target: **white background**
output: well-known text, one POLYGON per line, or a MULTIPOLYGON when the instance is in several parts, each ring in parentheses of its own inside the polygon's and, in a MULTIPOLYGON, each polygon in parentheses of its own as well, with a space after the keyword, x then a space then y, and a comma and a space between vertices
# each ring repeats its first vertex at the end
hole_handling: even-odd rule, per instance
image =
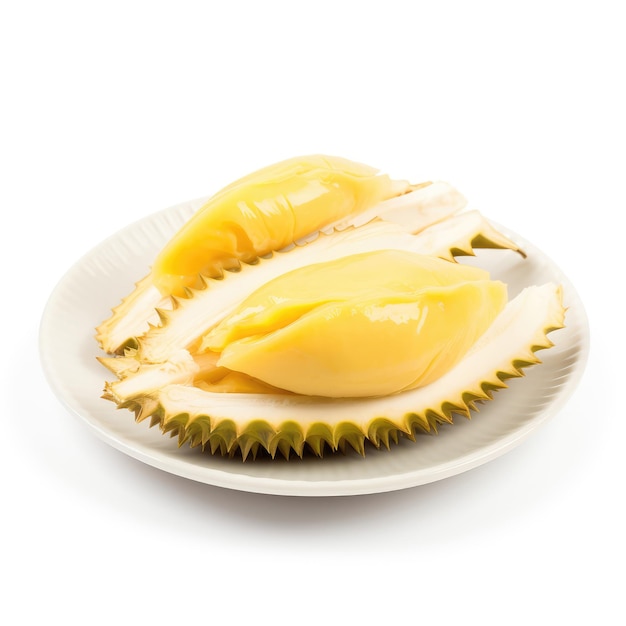
POLYGON ((624 315, 616 299, 624 283, 620 218, 625 209, 624 30, 618 2, 339 2, 59 2, 5 2, 0 10, 0 164, 3 343, 0 476, 2 481, 0 619, 1 623, 136 624, 244 623, 262 618, 277 623, 366 623, 485 624, 626 623, 623 599, 625 441, 623 389, 624 315), (577 286, 591 320, 592 348, 586 374, 565 408, 522 445, 499 459, 455 478, 404 491, 368 496, 306 499, 250 494, 194 483, 147 466, 111 448, 61 407, 44 380, 38 357, 38 325, 48 296, 67 269, 92 247, 127 224, 178 202, 210 194, 239 175, 286 157, 316 152, 342 155, 412 180, 443 179, 453 183, 485 214, 540 246, 577 286))

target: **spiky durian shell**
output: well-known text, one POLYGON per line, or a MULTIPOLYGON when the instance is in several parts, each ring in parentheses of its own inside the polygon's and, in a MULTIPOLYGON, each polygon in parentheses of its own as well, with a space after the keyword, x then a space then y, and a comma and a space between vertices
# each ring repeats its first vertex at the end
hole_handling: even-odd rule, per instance
POLYGON ((200 446, 212 453, 253 457, 260 453, 303 456, 307 451, 319 456, 327 449, 331 451, 344 450, 347 445, 364 455, 366 442, 386 448, 400 437, 413 438, 416 432, 436 432, 439 424, 452 422, 455 413, 469 417, 479 401, 492 400, 494 392, 507 386, 507 379, 523 376, 524 368, 540 362, 536 352, 553 346, 548 333, 563 327, 565 311, 563 307, 561 289, 554 284, 528 288, 512 301, 461 363, 431 385, 388 397, 338 400, 290 396, 211 393, 189 385, 169 385, 148 394, 121 402, 120 406, 134 410, 138 421, 149 419, 165 432, 177 436, 180 445, 200 446))

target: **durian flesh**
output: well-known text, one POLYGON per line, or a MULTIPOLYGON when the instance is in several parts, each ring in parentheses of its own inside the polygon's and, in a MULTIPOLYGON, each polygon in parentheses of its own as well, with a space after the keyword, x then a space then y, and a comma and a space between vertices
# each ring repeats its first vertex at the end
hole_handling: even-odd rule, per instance
POLYGON ((260 288, 203 338, 199 349, 220 352, 218 366, 243 373, 279 388, 299 394, 342 398, 387 395, 427 384, 435 380, 456 363, 487 328, 506 303, 506 287, 503 283, 489 280, 487 272, 426 256, 388 250, 345 257, 335 261, 311 265, 279 277, 260 288))
POLYGON ((316 156, 286 161, 248 176, 222 190, 194 215, 158 256, 150 273, 98 329, 98 342, 111 356, 99 358, 118 378, 105 386, 105 397, 179 437, 179 441, 220 454, 255 456, 260 451, 288 456, 344 449, 347 444, 363 454, 366 441, 387 447, 400 436, 413 437, 416 430, 432 431, 456 412, 468 415, 476 399, 488 399, 508 378, 521 375, 524 367, 538 362, 535 351, 552 346, 547 334, 563 325, 564 311, 558 285, 531 287, 507 304, 505 284, 491 280, 485 270, 455 263, 454 256, 472 254, 474 247, 508 248, 524 254, 476 211, 462 212, 466 202, 453 188, 441 183, 412 185, 377 175, 374 169, 337 158, 316 156))

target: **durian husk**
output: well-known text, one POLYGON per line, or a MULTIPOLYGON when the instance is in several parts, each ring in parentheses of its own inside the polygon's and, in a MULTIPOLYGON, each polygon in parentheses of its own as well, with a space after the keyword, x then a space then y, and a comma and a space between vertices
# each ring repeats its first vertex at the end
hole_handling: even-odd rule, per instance
POLYGON ((418 432, 436 433, 441 424, 452 423, 455 415, 470 417, 479 402, 492 400, 495 392, 508 386, 507 380, 524 376, 524 369, 541 362, 536 353, 553 345, 548 335, 564 326, 565 313, 561 286, 549 284, 527 288, 511 301, 461 362, 428 386, 380 398, 336 399, 277 394, 246 394, 212 393, 191 384, 170 384, 149 393, 121 401, 118 406, 134 410, 137 422, 149 419, 151 426, 158 426, 164 432, 177 437, 179 446, 187 445, 217 454, 240 457, 245 460, 260 455, 303 458, 307 454, 322 456, 326 452, 354 450, 363 456, 369 443, 376 448, 388 448, 402 437, 414 439, 418 432))

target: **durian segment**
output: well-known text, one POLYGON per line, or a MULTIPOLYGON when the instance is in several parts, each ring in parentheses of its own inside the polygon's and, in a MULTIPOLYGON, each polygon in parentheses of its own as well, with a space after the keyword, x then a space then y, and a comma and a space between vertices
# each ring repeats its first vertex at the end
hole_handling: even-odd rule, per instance
POLYGON ((159 253, 152 268, 152 281, 163 295, 183 296, 186 288, 199 288, 198 275, 215 276, 225 268, 238 267, 241 262, 252 263, 259 257, 283 248, 300 239, 348 216, 359 213, 387 199, 411 191, 411 184, 403 181, 392 181, 387 175, 380 175, 371 167, 330 156, 314 155, 290 159, 252 174, 218 192, 186 222, 159 253))
POLYGON ((439 424, 452 421, 454 414, 470 415, 476 401, 492 399, 494 391, 506 387, 506 379, 522 376, 524 368, 540 362, 535 352, 553 346, 548 333, 563 327, 565 313, 560 286, 550 284, 528 287, 510 302, 460 362, 431 384, 390 396, 377 398, 335 399, 295 395, 275 395, 211 393, 194 386, 172 384, 120 404, 135 411, 137 421, 149 418, 165 432, 177 433, 180 445, 202 446, 213 453, 248 456, 265 449, 272 457, 278 453, 287 457, 292 453, 302 456, 306 448, 319 455, 327 448, 340 451, 347 444, 363 454, 365 440, 384 447, 401 436, 413 437, 416 431, 433 431, 439 424))
POLYGON ((426 287, 410 295, 395 295, 328 303, 316 308, 284 327, 271 332, 237 340, 225 347, 218 362, 219 366, 244 373, 277 387, 301 394, 331 397, 362 397, 387 395, 429 384, 457 363, 493 320, 506 303, 506 286, 496 281, 476 281, 444 287, 426 287))
MULTIPOLYGON (((466 204, 466 200, 456 189, 444 182, 416 184, 403 195, 378 203, 361 213, 342 218, 323 227, 324 232, 331 233, 335 230, 352 229, 377 219, 401 224, 403 229, 415 233, 462 210, 466 204)), ((152 272, 137 283, 133 292, 114 308, 112 316, 97 327, 96 338, 101 348, 107 353, 121 353, 125 347, 136 345, 136 338, 146 332, 151 325, 157 325, 160 321, 155 309, 166 310, 172 307, 169 295, 164 296, 154 284, 152 272)), ((221 278, 224 268, 239 269, 242 265, 237 258, 224 256, 221 262, 205 278, 221 278)), ((314 228, 300 237, 297 242, 301 244, 317 238, 325 221, 326 214, 322 210, 314 228)), ((220 253, 217 249, 208 252, 214 258, 220 253)), ((209 265, 205 264, 205 271, 211 271, 209 265)), ((261 250, 257 250, 255 256, 261 256, 261 250)), ((285 247, 292 246, 294 242, 290 241, 285 247)), ((228 188, 236 188, 235 183, 228 188)))
MULTIPOLYGON (((383 249, 348 256, 329 261, 314 263, 286 273, 265 283, 241 302, 231 314, 224 319, 204 337, 198 351, 222 351, 230 342, 255 335, 265 335, 270 332, 281 329, 310 312, 326 304, 368 299, 384 302, 385 297, 412 294, 427 287, 451 285, 469 281, 484 281, 489 279, 489 273, 485 269, 451 263, 437 258, 395 249, 383 249)), ((319 338, 325 329, 321 328, 314 335, 319 338)), ((370 332, 365 332, 363 336, 369 338, 370 332)))

